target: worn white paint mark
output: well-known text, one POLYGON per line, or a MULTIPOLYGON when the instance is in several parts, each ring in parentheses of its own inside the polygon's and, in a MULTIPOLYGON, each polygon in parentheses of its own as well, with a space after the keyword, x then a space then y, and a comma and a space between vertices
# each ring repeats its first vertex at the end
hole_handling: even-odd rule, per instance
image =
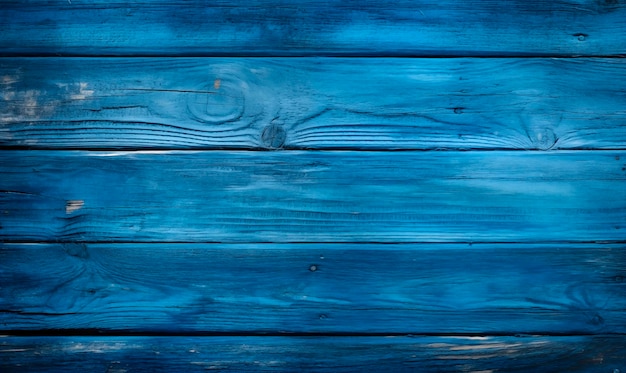
MULTIPOLYGON (((11 86, 19 80, 19 76, 15 75, 5 75, 0 78, 0 83, 3 87, 2 88, 2 99, 5 101, 10 101, 15 100, 17 96, 15 90, 11 86)), ((14 110, 9 110, 11 111, 6 111, 0 114, 0 123, 7 123, 12 122, 16 120, 14 110)), ((12 138, 11 134, 9 133, 7 128, 4 138, 8 139, 12 138)))
POLYGON ((483 370, 479 371, 471 371, 468 373, 492 373, 495 371, 493 370, 483 370))
POLYGON ((4 350, 0 350, 0 352, 24 352, 30 350, 28 349, 8 349, 4 350))
POLYGON ((471 345, 455 346, 450 348, 450 351, 459 351, 474 350, 493 349, 497 348, 500 349, 516 347, 521 346, 520 342, 516 344, 496 343, 492 343, 494 344, 471 345))
POLYGON ((122 342, 109 343, 101 342, 95 342, 93 343, 73 343, 68 346, 63 348, 63 351, 75 353, 78 352, 103 353, 114 351, 126 350, 135 349, 141 349, 145 346, 138 344, 129 344, 122 342))
POLYGON ((84 205, 84 201, 82 200, 70 200, 66 202, 66 214, 70 214, 76 211, 81 209, 84 205))
POLYGON ((451 339, 455 339, 472 340, 488 340, 492 338, 490 337, 472 337, 466 336, 468 337, 463 336, 460 336, 456 337, 448 337, 451 339))
POLYGON ((29 90, 24 93, 22 100, 23 114, 33 117, 37 114, 38 103, 37 98, 40 94, 40 92, 33 90, 29 90))
POLYGON ((502 356, 498 354, 490 354, 488 355, 446 355, 438 356, 437 359, 444 360, 470 360, 487 359, 502 356))
POLYGON ((2 96, 5 101, 7 101, 14 100, 16 96, 16 92, 14 91, 5 90, 2 96))
POLYGON ((451 344, 445 343, 430 343, 432 344, 427 344, 426 347, 433 348, 445 348, 453 346, 456 346, 451 344))
POLYGON ((5 85, 9 85, 17 82, 19 78, 18 76, 12 75, 4 75, 1 80, 1 84, 5 85))
POLYGON ((87 98, 92 96, 94 92, 93 90, 89 90, 87 89, 88 85, 88 83, 84 82, 79 82, 78 85, 79 92, 76 94, 71 94, 70 97, 73 100, 84 100, 87 98))
POLYGON ((254 361, 254 364, 264 367, 270 367, 275 366, 284 365, 284 362, 278 361, 268 361, 266 362, 260 361, 256 360, 258 361, 254 361))

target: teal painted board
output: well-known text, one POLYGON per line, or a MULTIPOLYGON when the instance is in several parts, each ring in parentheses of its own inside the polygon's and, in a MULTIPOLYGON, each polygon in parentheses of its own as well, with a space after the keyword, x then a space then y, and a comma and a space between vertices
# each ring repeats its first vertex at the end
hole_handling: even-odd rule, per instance
POLYGON ((20 147, 54 149, 82 148, 239 149, 537 149, 623 149, 626 142, 625 106, 626 96, 626 59, 497 59, 291 58, 287 59, 267 58, 9 58, 0 60, 0 75, 3 85, 0 101, 0 147, 20 147))
POLYGON ((436 1, 428 0, 366 1, 256 0, 243 2, 194 0, 184 2, 148 0, 130 2, 65 0, 52 2, 44 0, 28 1, 4 0, 0 12, 0 48, 2 55, 74 55, 231 56, 290 56, 315 55, 419 56, 448 55, 460 56, 545 55, 577 56, 582 55, 623 55, 626 51, 626 7, 621 0, 568 0, 556 1, 537 0, 513 1, 473 0, 460 2, 452 0, 436 1))
POLYGON ((24 331, 49 334, 89 333, 93 334, 142 333, 178 335, 192 333, 282 334, 297 333, 338 334, 365 334, 369 333, 503 335, 526 334, 562 335, 571 334, 626 333, 626 252, 624 244, 333 244, 3 244, 0 251, 0 335, 24 331))
POLYGON ((543 336, 512 337, 331 337, 97 337, 0 337, 0 369, 4 372, 183 372, 204 372, 208 371, 231 372, 295 371, 318 372, 379 372, 383 371, 404 372, 551 372, 559 371, 593 373, 617 373, 625 369, 626 341, 624 337, 604 336, 547 337, 543 336))
POLYGON ((622 151, 517 152, 513 151, 467 152, 433 152, 293 151, 271 152, 227 151, 157 151, 135 152, 105 151, 2 151, 0 155, 0 171, 4 176, 0 181, 0 240, 10 241, 177 242, 540 242, 623 241, 626 221, 626 153, 622 151))

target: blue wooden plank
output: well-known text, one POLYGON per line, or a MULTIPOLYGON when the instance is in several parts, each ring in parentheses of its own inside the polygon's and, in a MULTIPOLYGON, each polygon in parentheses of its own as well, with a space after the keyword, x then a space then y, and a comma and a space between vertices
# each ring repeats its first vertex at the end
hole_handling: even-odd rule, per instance
POLYGON ((625 368, 626 340, 623 336, 584 337, 535 337, 480 337, 476 338, 396 337, 309 338, 287 337, 180 337, 176 338, 158 337, 36 337, 24 338, 6 337, 0 339, 0 368, 4 372, 69 372, 78 371, 101 372, 203 372, 207 371, 236 372, 282 371, 349 372, 379 372, 383 371, 404 372, 557 372, 618 373, 625 368))
POLYGON ((366 59, 306 58, 287 59, 201 58, 197 59, 52 58, 48 59, 3 59, 0 72, 3 81, 0 105, 0 147, 60 148, 201 148, 410 149, 622 149, 626 143, 626 126, 622 120, 626 98, 626 61, 621 59, 366 59))
POLYGON ((127 2, 105 1, 60 1, 32 0, 27 3, 16 0, 4 0, 0 12, 0 52, 5 55, 171 55, 391 55, 395 56, 434 55, 617 55, 626 53, 626 8, 621 1, 575 0, 552 1, 536 0, 506 2, 490 0, 472 0, 460 2, 452 0, 340 1, 282 0, 218 1, 192 0, 183 4, 153 0, 127 2))
POLYGON ((304 151, 282 152, 217 151, 97 152, 74 151, 0 151, 0 225, 0 239, 12 241, 77 241, 292 242, 446 242, 623 241, 626 218, 626 153, 618 151, 520 152, 400 152, 304 151))
POLYGON ((0 330, 54 333, 96 332, 173 333, 387 333, 436 334, 457 333, 509 335, 534 334, 626 333, 626 252, 624 244, 436 244, 384 245, 362 244, 151 244, 3 244, 0 251, 0 330))

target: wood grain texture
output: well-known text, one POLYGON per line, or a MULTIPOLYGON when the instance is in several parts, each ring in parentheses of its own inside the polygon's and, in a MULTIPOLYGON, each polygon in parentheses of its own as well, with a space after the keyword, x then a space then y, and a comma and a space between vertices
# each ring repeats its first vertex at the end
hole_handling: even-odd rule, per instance
POLYGON ((180 337, 176 338, 160 337, 16 337, 0 338, 0 368, 4 372, 66 372, 71 371, 106 372, 201 372, 207 371, 234 372, 284 371, 339 372, 378 372, 382 371, 405 372, 556 372, 617 373, 625 369, 626 338, 600 336, 595 337, 494 337, 471 338, 421 337, 348 337, 337 338, 321 337, 180 337))
POLYGON ((622 0, 565 0, 556 2, 543 0, 516 0, 512 1, 476 0, 460 2, 452 0, 436 1, 429 0, 367 1, 255 0, 246 2, 193 0, 183 4, 153 0, 126 2, 101 0, 88 2, 77 0, 52 2, 44 0, 29 1, 5 0, 0 11, 0 49, 4 55, 167 55, 171 56, 188 55, 278 55, 289 56, 312 55, 391 55, 395 56, 438 55, 616 55, 626 53, 626 8, 622 0))
POLYGON ((112 333, 127 332, 168 333, 387 333, 434 334, 459 333, 482 334, 529 334, 626 333, 626 246, 614 244, 472 244, 418 244, 400 245, 339 244, 5 244, 0 249, 0 328, 7 334, 21 330, 63 332, 75 330, 112 333))
POLYGON ((626 93, 626 59, 349 59, 323 58, 269 59, 202 58, 198 59, 47 58, 43 59, 3 59, 0 64, 0 147, 59 148, 81 148, 276 149, 550 149, 622 149, 626 143, 626 126, 624 122, 626 93))
POLYGON ((0 232, 0 239, 12 241, 50 241, 317 242, 448 242, 623 241, 626 218, 626 153, 610 151, 580 152, 400 152, 304 151, 282 152, 216 151, 100 152, 71 151, 5 151, 0 153, 0 232))

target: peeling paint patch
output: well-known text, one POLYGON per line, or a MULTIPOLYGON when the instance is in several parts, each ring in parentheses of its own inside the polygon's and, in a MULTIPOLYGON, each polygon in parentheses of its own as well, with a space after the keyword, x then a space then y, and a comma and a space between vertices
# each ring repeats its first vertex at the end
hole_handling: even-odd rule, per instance
POLYGON ((471 360, 486 359, 495 358, 501 355, 497 354, 489 354, 487 355, 454 355, 438 356, 437 359, 444 360, 471 360))
POLYGON ((38 113, 38 101, 37 99, 40 94, 40 92, 33 90, 29 90, 24 93, 22 98, 22 102, 23 114, 32 117, 36 116, 38 113))
POLYGON ((84 205, 84 201, 82 200, 70 200, 66 202, 66 214, 70 214, 76 211, 81 209, 84 205))
POLYGON ((9 85, 15 83, 19 80, 19 77, 15 75, 4 75, 0 80, 0 84, 5 85, 9 85))
POLYGON ((87 98, 92 96, 94 92, 93 90, 89 90, 87 89, 88 85, 88 83, 84 82, 80 82, 78 85, 79 90, 78 93, 72 94, 70 95, 70 99, 75 100, 83 100, 87 98))
POLYGON ((523 344, 519 343, 514 344, 498 343, 492 343, 494 344, 474 345, 468 345, 451 347, 450 350, 453 351, 461 351, 474 350, 493 349, 498 348, 496 349, 501 349, 521 346, 523 344))
MULTIPOLYGON (((63 351, 69 353, 105 353, 115 351, 122 351, 134 349, 140 349, 145 347, 139 344, 127 344, 123 342, 112 342, 114 343, 101 342, 83 343, 77 342, 63 348, 63 351)), ((120 363, 115 361, 111 364, 120 363)))

